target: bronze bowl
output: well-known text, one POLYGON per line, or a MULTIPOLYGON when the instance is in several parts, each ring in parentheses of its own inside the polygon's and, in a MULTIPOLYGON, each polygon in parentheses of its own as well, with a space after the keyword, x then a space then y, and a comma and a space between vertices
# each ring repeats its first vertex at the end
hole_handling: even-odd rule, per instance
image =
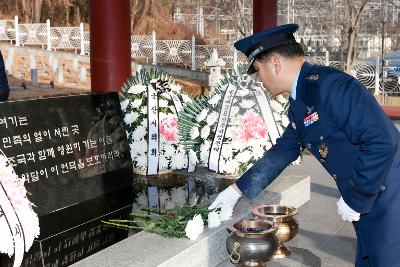
POLYGON ((278 247, 279 243, 278 239, 275 235, 276 230, 271 223, 263 219, 243 219, 228 227, 230 234, 227 239, 226 246, 232 263, 237 264, 240 266, 265 266, 265 263, 271 259, 278 247))
POLYGON ((297 221, 294 217, 298 212, 298 209, 292 207, 276 205, 262 205, 254 207, 252 210, 253 215, 257 218, 264 219, 272 223, 277 230, 276 235, 279 240, 279 247, 275 254, 272 258, 283 258, 288 257, 291 253, 287 247, 282 244, 294 238, 297 233, 299 229, 299 225, 297 221))

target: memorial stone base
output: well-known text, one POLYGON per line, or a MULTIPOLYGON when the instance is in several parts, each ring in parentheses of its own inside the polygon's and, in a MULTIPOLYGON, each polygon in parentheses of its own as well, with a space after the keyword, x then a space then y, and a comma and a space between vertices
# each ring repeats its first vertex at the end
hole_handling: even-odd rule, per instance
MULTIPOLYGON (((293 173, 287 172, 279 177, 275 181, 260 197, 253 202, 243 199, 239 201, 234 210, 233 219, 224 223, 220 226, 215 228, 209 228, 205 227, 205 231, 198 239, 194 241, 187 239, 165 238, 151 233, 141 232, 113 245, 74 264, 75 267, 92 266, 171 266, 216 266, 228 261, 228 256, 225 244, 228 235, 227 226, 243 217, 252 217, 250 213, 250 209, 258 204, 277 204, 288 205, 299 207, 305 203, 310 199, 310 176, 300 176, 293 173)), ((198 173, 191 176, 198 180, 210 180, 212 176, 202 174, 200 170, 198 173)), ((225 188, 232 180, 220 178, 215 178, 215 184, 222 184, 225 188)), ((295 247, 293 255, 297 255, 297 251, 295 247)), ((213 198, 204 203, 210 202, 213 198)))

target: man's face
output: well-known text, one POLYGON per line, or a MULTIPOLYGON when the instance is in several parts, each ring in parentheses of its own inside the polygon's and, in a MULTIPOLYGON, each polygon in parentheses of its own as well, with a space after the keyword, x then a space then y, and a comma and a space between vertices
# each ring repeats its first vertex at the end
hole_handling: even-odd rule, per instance
POLYGON ((280 62, 277 62, 278 58, 274 57, 275 58, 261 59, 256 59, 253 64, 256 70, 257 72, 258 70, 259 77, 265 88, 274 96, 278 95, 283 92, 281 90, 279 75, 280 73, 280 62))

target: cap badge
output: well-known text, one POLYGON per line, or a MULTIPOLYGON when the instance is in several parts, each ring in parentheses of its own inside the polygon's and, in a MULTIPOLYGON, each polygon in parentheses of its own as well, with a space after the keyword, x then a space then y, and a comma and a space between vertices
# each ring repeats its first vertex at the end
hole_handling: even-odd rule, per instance
POLYGON ((255 56, 259 53, 264 49, 263 46, 261 46, 259 47, 251 53, 248 57, 249 62, 251 62, 255 56))

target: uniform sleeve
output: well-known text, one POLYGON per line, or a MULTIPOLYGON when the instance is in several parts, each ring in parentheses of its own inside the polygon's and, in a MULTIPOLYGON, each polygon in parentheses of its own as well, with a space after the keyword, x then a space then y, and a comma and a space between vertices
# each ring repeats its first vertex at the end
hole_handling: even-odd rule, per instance
POLYGON ((245 196, 250 199, 254 199, 285 169, 287 165, 296 160, 300 153, 299 142, 295 131, 290 124, 289 124, 281 138, 278 138, 276 144, 271 147, 264 155, 261 159, 260 159, 236 181, 238 187, 245 196))
POLYGON ((4 101, 8 99, 10 89, 9 88, 6 71, 5 72, 5 67, 3 57, 0 51, 0 101, 4 101))
POLYGON ((330 74, 324 86, 325 90, 321 90, 321 100, 328 114, 336 123, 339 128, 344 131, 352 144, 359 146, 358 159, 356 163, 351 177, 346 177, 348 185, 342 193, 342 196, 346 203, 354 210, 360 213, 368 213, 371 209, 379 191, 390 168, 396 149, 395 141, 392 135, 388 124, 390 122, 373 96, 364 86, 351 76, 342 73, 330 74))

